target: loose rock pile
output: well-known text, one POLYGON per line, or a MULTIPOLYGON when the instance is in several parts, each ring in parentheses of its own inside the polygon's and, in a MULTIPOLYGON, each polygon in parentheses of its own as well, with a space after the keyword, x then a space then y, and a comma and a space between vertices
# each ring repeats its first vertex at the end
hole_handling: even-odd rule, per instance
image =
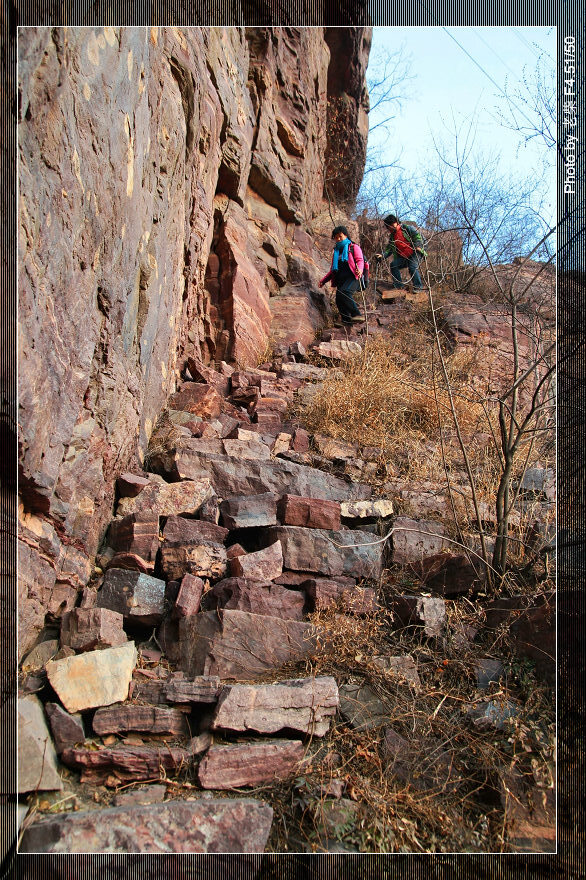
MULTIPOLYGON (((331 367, 310 365, 302 345, 282 346, 275 361, 254 370, 237 370, 223 362, 217 370, 189 361, 189 376, 173 396, 153 435, 144 472, 119 476, 117 505, 96 570, 96 581, 82 593, 79 606, 63 616, 59 638, 41 642, 25 662, 24 696, 19 703, 21 757, 20 792, 61 790, 63 766, 79 774, 80 784, 118 790, 114 806, 52 816, 31 824, 21 840, 24 852, 263 852, 270 834, 273 811, 266 801, 224 794, 299 776, 315 757, 314 743, 326 735, 338 712, 357 731, 385 723, 385 709, 368 688, 338 683, 331 675, 286 678, 278 670, 319 652, 323 632, 308 619, 311 612, 334 608, 339 615, 366 616, 380 612, 382 572, 393 563, 411 567, 425 585, 425 595, 396 594, 391 605, 396 626, 418 626, 426 638, 440 640, 445 636, 446 598, 474 594, 482 584, 466 558, 448 551, 440 523, 397 515, 391 497, 373 498, 369 480, 378 466, 370 452, 318 435, 312 438, 287 415, 295 399, 309 394, 336 364, 360 350, 360 329, 333 332, 312 347, 331 367), (192 798, 162 800, 163 794, 178 789, 192 798)), ((417 693, 422 686, 414 658, 404 655, 374 658, 379 666, 417 693)), ((408 743, 387 726, 385 752, 399 773, 406 774, 408 743)), ((403 306, 370 315, 370 328, 386 329, 403 306)), ((490 705, 482 717, 487 724, 503 722, 503 712, 490 714, 490 705)))

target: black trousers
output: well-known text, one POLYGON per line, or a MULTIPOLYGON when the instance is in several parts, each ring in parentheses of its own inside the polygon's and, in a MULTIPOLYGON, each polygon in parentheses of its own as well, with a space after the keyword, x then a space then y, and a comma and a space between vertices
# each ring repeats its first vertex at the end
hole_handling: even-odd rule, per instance
POLYGON ((352 317, 360 315, 360 310, 355 300, 353 295, 359 288, 359 283, 358 278, 344 282, 341 286, 337 288, 335 301, 343 323, 350 323, 352 317))

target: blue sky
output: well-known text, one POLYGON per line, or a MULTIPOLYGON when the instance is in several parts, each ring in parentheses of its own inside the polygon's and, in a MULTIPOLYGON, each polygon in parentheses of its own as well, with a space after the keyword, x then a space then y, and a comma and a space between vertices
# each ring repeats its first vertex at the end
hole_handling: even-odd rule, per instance
MULTIPOLYGON (((551 180, 549 200, 552 217, 555 211, 555 169, 552 162, 552 151, 547 152, 541 144, 523 146, 519 135, 502 127, 497 120, 497 108, 503 106, 498 88, 523 89, 523 74, 534 71, 539 54, 545 53, 551 67, 555 66, 556 36, 554 28, 464 27, 399 27, 387 28, 375 27, 370 61, 374 63, 380 50, 385 47, 392 51, 401 50, 405 58, 410 60, 410 71, 413 77, 407 85, 407 97, 399 108, 392 111, 396 117, 389 125, 390 136, 382 137, 385 159, 397 158, 405 176, 416 174, 434 159, 432 133, 441 139, 449 138, 447 127, 453 127, 452 114, 458 126, 472 119, 477 129, 475 144, 477 148, 500 156, 503 169, 516 173, 534 172, 551 180)), ((381 131, 371 137, 373 145, 380 143, 381 131)))

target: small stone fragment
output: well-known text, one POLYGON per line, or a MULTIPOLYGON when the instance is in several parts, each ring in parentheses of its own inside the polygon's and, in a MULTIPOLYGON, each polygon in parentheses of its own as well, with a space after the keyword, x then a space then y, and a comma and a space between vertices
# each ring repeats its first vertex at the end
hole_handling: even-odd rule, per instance
POLYGON ((45 708, 50 724, 57 753, 59 754, 67 748, 72 747, 85 740, 85 734, 81 715, 72 715, 68 713, 57 703, 46 703, 45 708))
POLYGON ((230 563, 231 571, 233 576, 261 580, 270 581, 281 574, 283 569, 283 556, 281 544, 278 540, 266 548, 255 552, 233 558, 230 563))
POLYGON ((124 644, 129 640, 123 628, 123 615, 106 607, 91 607, 89 608, 77 608, 63 614, 61 629, 61 642, 63 646, 68 646, 78 651, 88 651, 105 648, 116 647, 124 644))
POLYGON ((109 569, 105 574, 103 583, 98 595, 97 605, 101 608, 106 608, 119 613, 125 618, 146 626, 154 626, 161 621, 164 611, 165 582, 159 579, 143 573, 121 569, 109 569))

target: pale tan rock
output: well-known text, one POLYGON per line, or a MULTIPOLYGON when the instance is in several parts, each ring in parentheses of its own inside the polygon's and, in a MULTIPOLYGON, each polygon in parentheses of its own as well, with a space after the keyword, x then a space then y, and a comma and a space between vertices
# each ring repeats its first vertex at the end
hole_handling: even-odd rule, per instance
POLYGON ((94 651, 55 661, 49 661, 47 665, 47 677, 68 712, 73 713, 86 709, 109 705, 124 701, 127 697, 133 670, 137 660, 137 652, 133 641, 123 646, 94 651))

